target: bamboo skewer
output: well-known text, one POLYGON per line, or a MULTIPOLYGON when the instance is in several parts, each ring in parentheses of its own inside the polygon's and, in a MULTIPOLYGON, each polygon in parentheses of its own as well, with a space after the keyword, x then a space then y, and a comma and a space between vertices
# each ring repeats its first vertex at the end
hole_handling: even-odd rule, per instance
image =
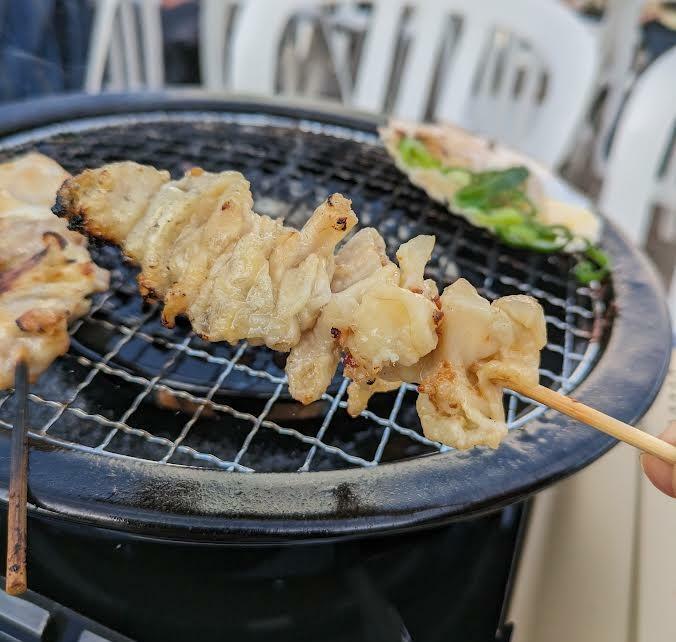
POLYGON ((556 391, 552 390, 541 385, 530 387, 516 385, 512 382, 505 382, 505 386, 522 395, 556 410, 572 418, 580 421, 617 439, 629 444, 670 464, 676 464, 676 447, 656 437, 628 424, 620 421, 556 391))
POLYGON ((18 401, 17 414, 11 437, 11 454, 8 508, 6 578, 6 592, 11 595, 20 595, 27 590, 26 558, 27 538, 27 475, 28 459, 27 426, 28 366, 22 359, 17 365, 15 371, 15 394, 18 401))

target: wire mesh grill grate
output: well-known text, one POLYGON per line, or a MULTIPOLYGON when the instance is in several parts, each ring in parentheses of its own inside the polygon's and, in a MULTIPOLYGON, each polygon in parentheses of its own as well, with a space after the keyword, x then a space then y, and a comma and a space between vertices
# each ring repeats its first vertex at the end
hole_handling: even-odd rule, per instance
MULTIPOLYGON (((347 382, 339 372, 322 400, 304 408, 290 399, 284 375, 284 357, 259 347, 205 343, 182 324, 169 331, 160 324, 158 306, 144 304, 136 291, 135 270, 123 264, 116 249, 97 247, 91 249, 97 262, 113 270, 111 290, 95 298, 90 313, 72 326, 73 343, 68 354, 55 362, 32 388, 29 411, 32 437, 81 450, 158 462, 239 471, 313 471, 358 466, 369 467, 442 451, 447 448, 423 437, 415 409, 415 388, 405 385, 395 392, 374 397, 367 411, 354 420, 347 416, 345 397, 347 382)), ((168 169, 176 176, 196 164, 208 170, 239 169, 251 180, 257 212, 284 217, 292 225, 301 226, 316 205, 330 193, 341 192, 351 198, 361 226, 375 226, 385 238, 391 256, 401 243, 420 233, 435 233, 438 242, 427 274, 443 285, 453 280, 456 269, 490 298, 517 293, 536 295, 546 310, 549 342, 542 355, 541 382, 568 392, 590 371, 600 349, 599 332, 607 321, 605 291, 577 286, 569 274, 571 265, 567 257, 524 254, 499 246, 490 236, 449 215, 400 176, 373 134, 304 121, 260 115, 185 112, 178 114, 150 114, 76 121, 6 140, 0 147, 3 159, 32 148, 50 155, 72 172, 117 160, 130 159, 168 169)), ((518 428, 545 410, 510 392, 505 400, 510 428, 518 428)), ((12 392, 0 395, 0 426, 11 427, 15 404, 12 392)))

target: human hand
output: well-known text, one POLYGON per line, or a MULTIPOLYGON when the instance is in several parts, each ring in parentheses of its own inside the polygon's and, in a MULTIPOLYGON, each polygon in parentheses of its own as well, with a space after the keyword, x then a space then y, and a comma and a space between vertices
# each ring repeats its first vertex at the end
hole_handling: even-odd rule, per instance
MULTIPOLYGON (((647 477, 656 488, 669 496, 676 498, 676 466, 665 462, 652 455, 644 454, 640 456, 641 465, 647 477)), ((676 445, 676 421, 671 421, 668 427, 660 436, 660 438, 672 444, 676 445)))

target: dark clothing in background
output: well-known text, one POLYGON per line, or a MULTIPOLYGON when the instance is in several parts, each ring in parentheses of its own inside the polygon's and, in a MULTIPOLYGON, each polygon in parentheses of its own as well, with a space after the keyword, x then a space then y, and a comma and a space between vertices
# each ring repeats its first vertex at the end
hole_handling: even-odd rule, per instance
POLYGON ((648 55, 648 61, 650 62, 676 45, 676 31, 670 29, 659 22, 655 21, 647 22, 643 27, 643 40, 644 48, 648 55))
POLYGON ((87 0, 0 0, 0 101, 14 100, 31 96, 78 89, 82 87, 85 69, 88 40, 91 23, 91 8, 87 0))
POLYGON ((195 84, 200 83, 198 44, 198 4, 194 2, 189 2, 170 9, 163 9, 162 14, 162 19, 164 46, 165 72, 165 83, 170 84, 178 84, 182 83, 195 84))
MULTIPOLYGON (((95 0, 0 0, 0 102, 60 92, 81 90, 84 81, 90 32, 95 0)), ((199 82, 197 38, 197 4, 193 2, 162 12, 164 37, 165 81, 170 84, 199 82)))

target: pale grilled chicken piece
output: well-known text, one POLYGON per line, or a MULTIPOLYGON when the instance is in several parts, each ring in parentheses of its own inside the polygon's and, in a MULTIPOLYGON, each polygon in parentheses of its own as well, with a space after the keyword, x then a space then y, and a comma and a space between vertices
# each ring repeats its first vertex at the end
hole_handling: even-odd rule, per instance
POLYGON ((18 358, 27 360, 30 380, 34 382, 56 357, 66 353, 69 345, 68 322, 86 314, 90 307, 88 295, 108 288, 108 273, 94 264, 87 250, 85 237, 67 229, 65 223, 52 215, 49 206, 53 203, 58 186, 68 174, 53 161, 39 154, 29 154, 0 166, 0 182, 12 190, 0 189, 0 389, 11 387, 14 381, 14 371, 18 358), (50 197, 46 198, 45 186, 54 187, 50 197), (33 198, 31 203, 22 202, 18 196, 33 198), (30 181, 36 184, 31 194, 30 181), (8 180, 11 175, 15 182, 8 180))
POLYGON ((225 188, 213 209, 200 208, 200 215, 192 217, 190 226, 185 226, 177 237, 171 252, 168 266, 173 278, 173 282, 164 298, 163 321, 168 327, 173 327, 177 315, 185 314, 197 297, 203 282, 218 258, 234 247, 235 242, 244 234, 245 230, 250 230, 256 215, 252 211, 252 200, 249 183, 239 172, 227 172, 225 188))
POLYGON ((377 379, 371 384, 361 384, 354 381, 350 382, 347 389, 348 398, 347 403, 347 412, 351 417, 355 417, 365 411, 372 396, 377 393, 388 392, 398 389, 401 385, 401 381, 386 381, 381 379, 377 379))
MULTIPOLYGON (((224 242, 240 233, 241 218, 237 212, 227 211, 228 205, 234 201, 246 213, 251 212, 251 200, 248 183, 239 172, 224 172, 219 174, 191 171, 180 180, 163 184, 148 205, 146 212, 129 232, 124 244, 124 252, 141 267, 139 283, 142 296, 165 301, 170 288, 185 293, 188 304, 190 292, 181 282, 196 268, 201 268, 192 279, 198 286, 206 277, 215 257, 221 251, 224 242), (181 252, 175 253, 174 248, 185 250, 185 237, 178 243, 179 235, 191 231, 189 242, 194 242, 193 233, 212 218, 220 219, 220 227, 212 224, 210 232, 222 232, 211 240, 216 247, 211 251, 208 243, 203 247, 198 245, 190 256, 180 258, 181 252), (199 249, 200 259, 195 256, 199 249)), ((177 312, 183 313, 187 307, 177 312)))
POLYGON ((367 277, 379 268, 390 263, 386 250, 384 239, 374 228, 363 228, 354 234, 335 255, 335 268, 330 288, 334 292, 339 292, 360 280, 367 277))
POLYGON ((303 333, 298 344, 292 348, 286 364, 286 369, 291 396, 305 404, 320 399, 331 381, 341 360, 340 335, 339 328, 347 325, 363 294, 370 288, 380 284, 398 282, 399 272, 385 252, 385 242, 377 231, 371 227, 360 230, 343 245, 335 256, 335 268, 331 285, 331 299, 321 312, 314 327, 303 333))
MULTIPOLYGON (((423 294, 423 287, 435 298, 437 290, 424 282, 423 273, 434 244, 434 237, 417 237, 400 247, 405 267, 398 268, 385 256, 380 256, 381 241, 376 231, 363 230, 350 240, 338 254, 335 261, 346 267, 340 286, 348 286, 332 295, 331 300, 322 311, 314 328, 303 335, 299 344, 291 350, 286 366, 291 395, 305 403, 319 399, 334 376, 341 354, 345 354, 344 375, 375 393, 384 385, 375 385, 381 371, 398 365, 411 366, 435 348, 437 341, 436 327, 440 314, 434 302, 423 294), (366 257, 368 248, 375 248, 373 260, 362 262, 359 250, 363 248, 366 257), (360 275, 350 285, 347 278, 350 261, 354 261, 354 274, 360 275), (410 283, 414 291, 403 286, 404 281, 410 283), (370 273, 366 273, 365 264, 370 266, 370 273)), ((353 392, 363 398, 367 392, 353 387, 353 392)))
POLYGON ((17 157, 7 162, 0 164, 0 190, 4 190, 18 200, 31 205, 41 205, 49 208, 53 205, 56 192, 69 175, 56 161, 40 153, 30 152, 17 157))
POLYGON ((60 191, 54 211, 70 220, 71 225, 119 245, 129 259, 140 265, 139 285, 143 296, 165 301, 163 320, 170 327, 178 314, 185 314, 198 334, 207 340, 236 342, 243 339, 286 352, 299 341, 301 332, 311 327, 331 294, 330 285, 334 269, 334 248, 357 222, 348 200, 336 194, 320 205, 301 231, 284 227, 283 222, 253 213, 249 183, 237 172, 209 173, 195 167, 180 180, 167 182, 168 175, 151 168, 124 161, 84 172, 66 182, 60 191))
POLYGON ((240 236, 231 246, 223 247, 194 301, 188 308, 188 315, 196 332, 210 341, 226 340, 231 343, 244 339, 285 352, 299 341, 301 332, 314 324, 317 316, 330 297, 330 281, 333 270, 333 247, 356 222, 348 201, 337 194, 318 207, 301 231, 284 227, 281 221, 250 212, 248 227, 240 230, 240 236))
POLYGON ((194 304, 188 312, 194 329, 203 338, 213 341, 225 340, 231 343, 247 338, 260 343, 268 332, 274 333, 268 322, 277 302, 269 272, 269 257, 275 244, 281 241, 286 233, 281 221, 261 216, 254 220, 250 230, 237 240, 231 251, 226 251, 217 259, 194 304))
POLYGON ((318 400, 326 390, 336 372, 342 353, 342 336, 349 328, 362 298, 370 290, 383 284, 397 284, 399 280, 399 269, 389 261, 388 264, 377 269, 370 275, 354 283, 340 292, 333 294, 321 312, 314 327, 302 334, 298 344, 291 349, 286 365, 286 372, 292 397, 306 404, 318 400))
POLYGON ((433 300, 438 296, 438 289, 434 279, 424 279, 425 268, 431 257, 435 243, 435 237, 431 235, 419 235, 400 246, 396 253, 397 260, 401 270, 401 287, 423 295, 427 298, 433 300))
POLYGON ((40 375, 58 357, 66 353, 70 343, 65 315, 50 311, 41 312, 42 319, 31 319, 29 325, 26 318, 18 322, 24 326, 22 330, 17 324, 17 318, 13 315, 13 311, 0 308, 0 352, 2 356, 0 360, 0 390, 14 387, 15 367, 22 358, 29 365, 29 380, 34 383, 40 375))
POLYGON ((35 290, 37 296, 31 297, 28 289, 22 290, 20 299, 39 307, 56 305, 59 288, 63 286, 63 308, 67 313, 67 318, 71 320, 83 315, 89 310, 90 304, 86 296, 91 293, 106 290, 108 282, 108 273, 92 262, 86 249, 69 241, 66 235, 48 229, 42 233, 33 226, 29 227, 14 225, 10 232, 5 221, 0 219, 0 234, 4 235, 0 243, 0 281, 3 285, 1 295, 3 305, 18 298, 17 287, 24 287, 28 282, 35 290), (14 239, 17 244, 22 243, 31 249, 30 253, 5 251, 8 239, 14 239), (50 295, 45 299, 45 293, 50 295), (9 238, 6 233, 12 234, 9 238))
POLYGON ((34 255, 17 263, 10 269, 3 269, 0 275, 0 307, 2 318, 0 349, 3 357, 0 361, 0 388, 6 388, 12 386, 14 366, 20 353, 25 352, 32 382, 55 357, 65 353, 70 343, 66 325, 69 321, 86 313, 89 308, 88 294, 103 289, 107 282, 100 269, 90 261, 86 263, 71 262, 66 253, 67 243, 64 238, 52 232, 45 232, 43 238, 43 249, 34 255))
POLYGON ((435 304, 421 294, 414 293, 398 285, 388 284, 372 288, 364 294, 347 327, 341 329, 341 346, 346 354, 344 371, 346 376, 358 383, 374 382, 383 371, 390 372, 398 366, 412 366, 436 347, 437 339, 436 325, 441 316, 435 304))
POLYGON ((270 278, 279 290, 278 306, 273 316, 298 320, 298 334, 294 323, 291 340, 286 342, 286 351, 298 342, 301 332, 313 327, 321 310, 328 302, 331 296, 331 283, 335 267, 334 249, 358 222, 351 208, 351 202, 339 194, 334 194, 318 207, 300 231, 293 230, 289 236, 274 249, 270 257, 270 278))
POLYGON ((348 389, 348 413, 355 417, 373 394, 398 387, 401 383, 396 376, 396 367, 413 365, 437 346, 436 330, 442 313, 438 310, 438 289, 433 280, 424 278, 425 267, 431 256, 435 241, 433 236, 420 235, 401 245, 396 254, 400 268, 399 287, 376 287, 366 293, 353 317, 350 329, 342 335, 344 348, 350 357, 346 360, 345 375, 354 380, 348 389), (380 378, 384 370, 391 381, 384 381, 380 378))
POLYGON ((380 376, 381 372, 398 365, 412 366, 437 346, 436 326, 442 316, 434 303, 423 295, 406 289, 397 284, 383 284, 368 290, 363 296, 347 328, 341 328, 341 346, 346 353, 345 374, 354 381, 363 382, 371 381, 380 376))
MULTIPOLYGON (((437 328, 439 338, 438 345, 415 363, 407 365, 403 359, 378 371, 378 378, 370 382, 358 377, 348 387, 348 412, 354 416, 363 410, 372 394, 397 388, 402 381, 419 384, 419 396, 416 405, 425 436, 462 450, 483 444, 495 449, 507 433, 502 396, 504 382, 516 382, 525 386, 537 385, 540 352, 546 343, 546 331, 543 309, 532 297, 520 295, 503 297, 491 303, 479 295, 474 287, 462 278, 445 289, 439 300, 440 312, 437 328)), ((346 363, 345 374, 350 377, 350 366, 346 363)))
POLYGON ((478 294, 473 286, 462 278, 445 289, 440 298, 443 317, 441 321, 438 347, 407 372, 397 371, 397 375, 406 380, 420 383, 417 407, 425 436, 460 449, 481 445, 496 448, 507 433, 502 397, 503 382, 510 381, 526 386, 538 384, 540 352, 546 343, 546 329, 543 309, 533 298, 523 295, 507 296, 490 303, 478 294))
POLYGON ((65 182, 58 191, 55 208, 55 213, 68 212, 69 228, 118 245, 123 244, 131 230, 137 222, 145 213, 151 200, 163 184, 170 180, 169 172, 157 170, 153 167, 129 161, 123 161, 109 164, 97 169, 88 169, 65 182))
MULTIPOLYGON (((51 235, 59 242, 66 261, 94 265, 87 249, 87 241, 85 237, 68 229, 65 222, 56 218, 48 207, 24 203, 4 190, 0 190, 0 266, 11 266, 40 252, 45 249, 44 235, 51 235)), ((97 267, 96 272, 97 288, 105 281, 107 272, 97 267)), ((103 290, 108 286, 103 285, 103 290)))

